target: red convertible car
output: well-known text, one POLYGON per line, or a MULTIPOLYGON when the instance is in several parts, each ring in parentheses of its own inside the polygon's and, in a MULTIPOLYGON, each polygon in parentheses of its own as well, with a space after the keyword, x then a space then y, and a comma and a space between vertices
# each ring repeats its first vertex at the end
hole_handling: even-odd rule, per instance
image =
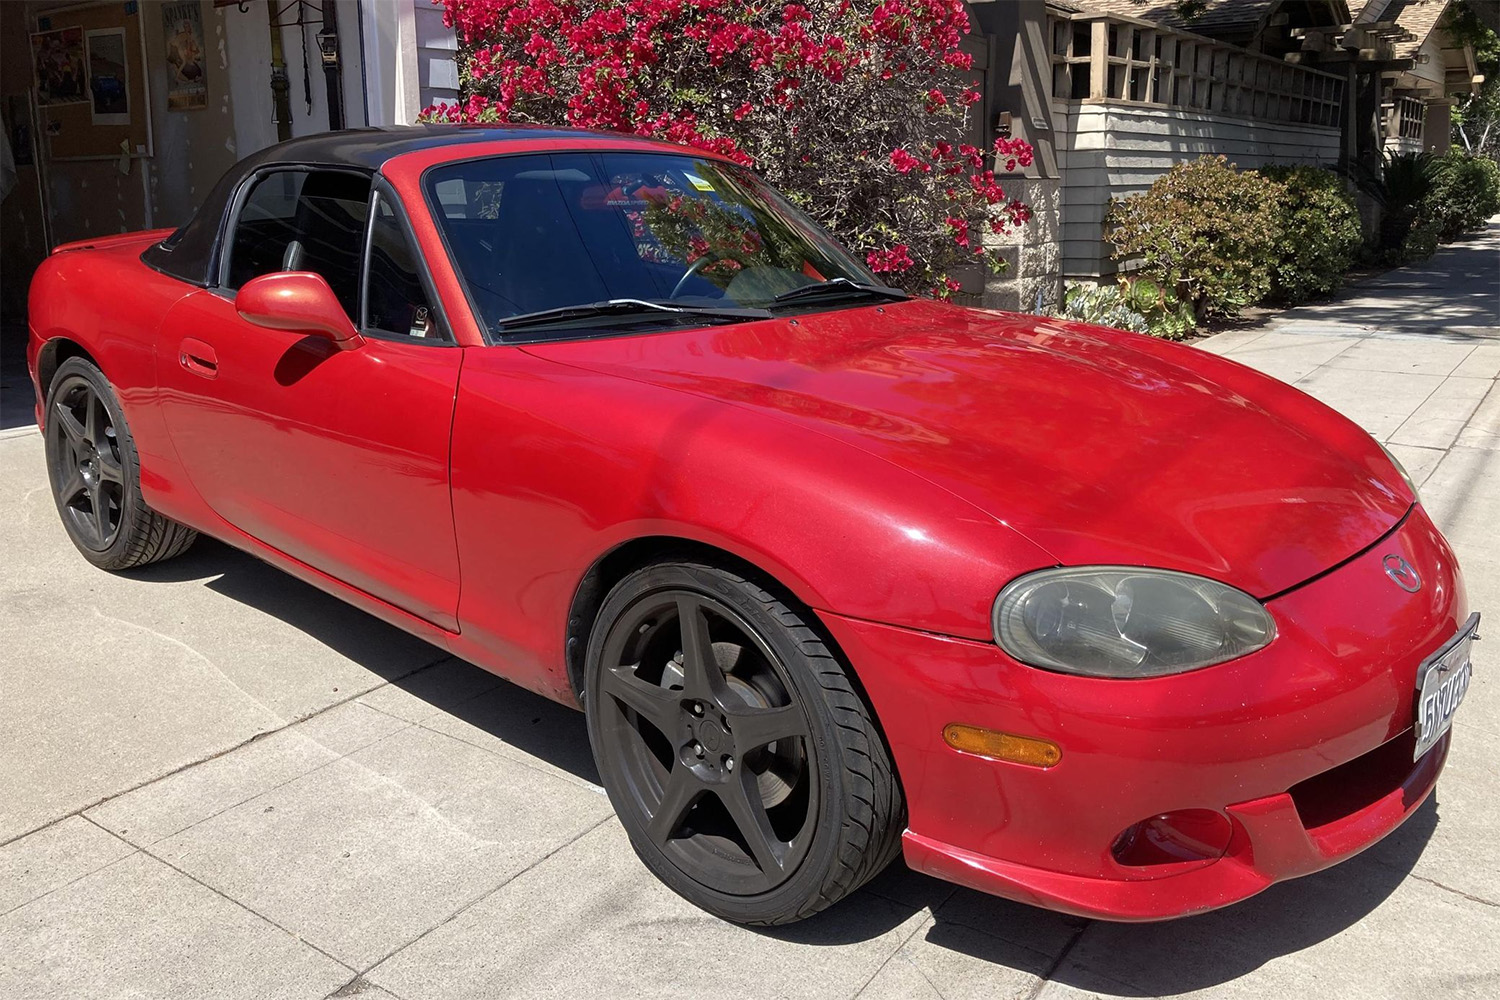
POLYGON ((31 287, 29 356, 57 509, 76 547, 97 567, 119 571, 181 553, 203 531, 534 691, 583 708, 600 776, 641 860, 677 893, 727 919, 765 925, 800 919, 848 895, 899 854, 917 870, 1031 904, 1115 920, 1158 920, 1218 907, 1353 855, 1392 831, 1429 795, 1445 760, 1477 630, 1454 557, 1395 461, 1357 425, 1286 385, 1205 352, 1112 330, 915 299, 889 287, 751 172, 701 152, 625 137, 552 130, 447 126, 337 133, 292 141, 252 156, 223 179, 187 226, 59 246, 31 287))

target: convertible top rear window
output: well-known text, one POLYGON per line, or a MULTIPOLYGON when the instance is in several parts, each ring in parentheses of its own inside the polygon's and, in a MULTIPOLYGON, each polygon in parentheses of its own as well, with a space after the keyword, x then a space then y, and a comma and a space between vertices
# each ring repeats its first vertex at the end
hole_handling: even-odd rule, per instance
MULTIPOLYGON (((834 279, 872 284, 872 274, 793 207, 748 172, 721 161, 673 153, 600 151, 492 157, 435 167, 425 176, 429 203, 481 321, 500 339, 506 318, 624 299, 687 307, 768 308, 780 293, 834 279)), ((671 322, 671 311, 656 313, 659 322, 671 322)))

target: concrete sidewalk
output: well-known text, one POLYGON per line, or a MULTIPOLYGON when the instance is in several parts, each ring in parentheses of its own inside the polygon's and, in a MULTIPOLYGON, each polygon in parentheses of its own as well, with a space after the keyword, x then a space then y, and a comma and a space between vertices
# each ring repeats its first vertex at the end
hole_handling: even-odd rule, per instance
MULTIPOLYGON (((40 437, 12 430, 0 439, 0 761, 0 945, 0 997, 579 997, 667 996, 929 998, 1129 996, 1497 997, 1500 989, 1500 689, 1491 642, 1483 642, 1447 771, 1434 800, 1388 840, 1340 867, 1274 888, 1232 909, 1166 925, 1114 925, 1076 920, 966 891, 894 867, 855 898, 808 922, 770 933, 744 930, 703 915, 660 886, 635 859, 596 781, 582 718, 445 655, 227 547, 204 540, 184 558, 124 576, 93 571, 66 542, 45 484, 40 437)), ((1392 272, 1336 302, 1291 311, 1265 328, 1219 336, 1202 345, 1293 382, 1356 418, 1403 457, 1462 560, 1475 607, 1500 617, 1500 225, 1418 268, 1392 272)))

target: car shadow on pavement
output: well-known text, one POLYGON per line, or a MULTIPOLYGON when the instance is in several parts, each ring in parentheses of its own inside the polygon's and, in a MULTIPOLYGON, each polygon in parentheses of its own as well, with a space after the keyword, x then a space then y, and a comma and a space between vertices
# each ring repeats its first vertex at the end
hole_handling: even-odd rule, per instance
POLYGON ((803 923, 764 931, 771 936, 811 944, 838 945, 891 930, 917 908, 930 908, 934 919, 922 934, 926 943, 990 963, 1048 977, 1082 991, 1133 997, 1168 996, 1216 987, 1239 978, 1280 957, 1306 949, 1349 929, 1382 904, 1409 874, 1438 825, 1438 805, 1436 793, 1375 849, 1325 871, 1276 885, 1247 901, 1202 915, 1161 923, 1115 924, 1070 917, 940 882, 894 866, 861 893, 905 903, 882 923, 871 924, 869 910, 856 897, 803 923))
POLYGON ((397 687, 451 716, 451 735, 482 745, 487 739, 496 740, 592 783, 599 783, 582 714, 503 680, 330 595, 250 555, 217 540, 201 537, 184 556, 124 573, 133 579, 164 583, 201 582, 207 589, 287 623, 397 687))
MULTIPOLYGON (((1143 998, 1184 993, 1228 983, 1277 958, 1312 946, 1353 926, 1390 897, 1416 863, 1439 822, 1436 793, 1406 823, 1374 849, 1326 871, 1277 885, 1241 904, 1183 920, 1150 924, 1107 924, 1054 913, 952 885, 905 869, 898 861, 855 896, 804 922, 757 931, 770 937, 805 944, 833 946, 868 940, 886 934, 924 909, 934 917, 922 933, 924 943, 977 960, 1051 978, 1082 990, 1143 998)), ((207 588, 290 624, 441 711, 424 725, 480 746, 493 739, 590 783, 599 783, 582 714, 499 679, 220 542, 204 539, 182 558, 131 572, 133 578, 168 583, 202 581, 207 588)))
POLYGON ((201 536, 183 556, 119 573, 129 579, 159 583, 199 583, 206 588, 288 624, 389 682, 448 655, 446 651, 412 636, 252 556, 216 540, 201 536))

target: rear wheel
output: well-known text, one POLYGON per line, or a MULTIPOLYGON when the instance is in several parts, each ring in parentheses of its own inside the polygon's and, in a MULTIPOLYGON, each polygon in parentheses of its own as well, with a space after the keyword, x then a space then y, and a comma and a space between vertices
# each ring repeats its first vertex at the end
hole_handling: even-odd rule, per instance
POLYGON ((736 922, 768 925, 801 920, 845 896, 880 871, 896 854, 905 813, 887 751, 847 674, 809 623, 769 592, 740 576, 703 564, 665 564, 639 570, 614 587, 602 607, 589 647, 586 700, 590 738, 605 786, 639 857, 670 888, 707 911, 736 922))
POLYGON ((135 567, 175 556, 190 547, 197 533, 152 511, 142 499, 139 482, 139 465, 134 443, 112 388, 97 367, 82 358, 70 358, 59 367, 47 393, 45 446, 50 482, 57 508, 69 537, 85 558, 100 568, 115 570, 135 567))

